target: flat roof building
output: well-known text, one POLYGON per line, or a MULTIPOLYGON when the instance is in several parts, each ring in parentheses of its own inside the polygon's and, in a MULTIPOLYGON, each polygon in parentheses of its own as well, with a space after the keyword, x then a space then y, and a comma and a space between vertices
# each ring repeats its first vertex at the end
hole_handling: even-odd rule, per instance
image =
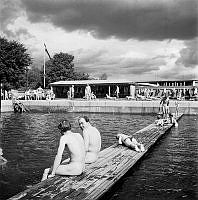
POLYGON ((128 97, 134 97, 138 94, 143 96, 147 96, 160 97, 165 93, 167 93, 175 98, 179 95, 180 97, 184 96, 192 96, 197 93, 198 84, 198 80, 165 80, 155 81, 141 82, 137 82, 126 80, 76 80, 74 81, 60 81, 52 83, 50 85, 57 98, 68 98, 73 87, 74 93, 72 98, 85 98, 86 94, 86 89, 87 85, 89 85, 94 95, 98 98, 106 98, 107 96, 114 97, 124 98, 128 97), (174 95, 171 94, 174 93, 174 95))
POLYGON ((147 83, 135 83, 134 81, 122 80, 77 80, 73 81, 61 81, 55 82, 50 84, 57 98, 67 98, 67 94, 73 84, 75 90, 75 94, 74 97, 77 98, 83 98, 85 95, 85 89, 88 84, 91 88, 91 91, 95 94, 97 98, 105 98, 107 93, 110 96, 115 96, 117 88, 118 86, 119 90, 119 97, 123 98, 124 97, 129 96, 133 96, 134 87, 138 85, 141 86, 145 86, 156 87, 158 86, 153 84, 147 83))

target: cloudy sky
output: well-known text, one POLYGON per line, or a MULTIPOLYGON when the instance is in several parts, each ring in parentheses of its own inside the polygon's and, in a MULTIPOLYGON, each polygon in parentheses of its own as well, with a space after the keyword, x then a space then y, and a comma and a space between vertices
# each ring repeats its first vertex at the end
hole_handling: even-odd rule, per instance
POLYGON ((32 57, 36 66, 40 67, 42 66, 44 43, 46 43, 48 50, 52 57, 56 53, 62 52, 69 53, 75 56, 75 67, 80 71, 87 73, 96 78, 105 72, 109 79, 142 81, 151 80, 182 79, 198 79, 198 0, 0 0, 0 35, 10 39, 17 40, 25 45, 32 57))

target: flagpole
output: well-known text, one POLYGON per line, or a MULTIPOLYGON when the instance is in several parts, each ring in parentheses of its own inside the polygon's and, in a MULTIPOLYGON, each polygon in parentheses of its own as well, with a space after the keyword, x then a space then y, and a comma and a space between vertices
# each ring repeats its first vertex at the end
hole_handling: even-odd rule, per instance
POLYGON ((43 54, 44 58, 44 64, 43 62, 44 70, 44 90, 45 88, 45 75, 46 77, 45 70, 45 43, 44 46, 44 54, 43 52, 44 56, 43 54))

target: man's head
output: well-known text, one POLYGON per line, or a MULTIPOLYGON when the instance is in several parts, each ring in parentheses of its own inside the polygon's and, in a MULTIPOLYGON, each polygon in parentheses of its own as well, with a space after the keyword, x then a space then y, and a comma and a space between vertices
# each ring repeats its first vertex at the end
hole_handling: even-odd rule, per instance
POLYGON ((71 130, 71 125, 69 121, 68 120, 64 120, 58 125, 58 129, 62 132, 60 133, 68 132, 66 131, 71 130))
POLYGON ((86 116, 84 116, 80 118, 79 121, 79 125, 81 129, 82 129, 86 128, 89 124, 89 118, 86 116))

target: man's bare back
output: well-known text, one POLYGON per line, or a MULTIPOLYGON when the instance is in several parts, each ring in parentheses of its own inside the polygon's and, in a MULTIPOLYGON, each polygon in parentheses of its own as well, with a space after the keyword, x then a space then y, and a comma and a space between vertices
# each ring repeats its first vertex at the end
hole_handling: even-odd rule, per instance
POLYGON ((85 144, 86 155, 85 159, 85 163, 90 163, 95 162, 98 158, 98 153, 100 152, 101 146, 101 136, 99 131, 89 123, 89 121, 87 122, 84 117, 83 117, 79 119, 79 124, 83 131, 83 136, 85 144))

